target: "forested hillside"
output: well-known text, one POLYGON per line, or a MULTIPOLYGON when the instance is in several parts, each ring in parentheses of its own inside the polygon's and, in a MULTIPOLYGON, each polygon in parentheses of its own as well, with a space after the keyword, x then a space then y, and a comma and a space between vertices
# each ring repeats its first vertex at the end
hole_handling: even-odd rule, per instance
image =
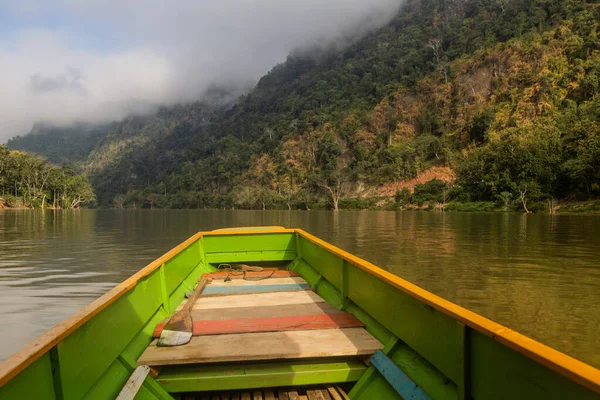
POLYGON ((42 208, 46 207, 68 209, 79 208, 84 205, 95 205, 95 197, 92 188, 85 177, 76 173, 71 167, 57 167, 48 163, 41 157, 32 155, 19 151, 9 151, 6 146, 0 144, 0 208, 26 207, 31 208, 35 207, 42 208))
MULTIPOLYGON (((133 117, 111 125, 101 134, 86 136, 93 145, 87 157, 81 157, 82 141, 75 140, 60 144, 61 152, 32 144, 39 141, 27 136, 10 141, 8 146, 42 154, 61 162, 74 162, 87 174, 102 206, 195 208, 200 207, 284 208, 343 207, 394 207, 423 204, 484 202, 485 207, 539 211, 552 210, 558 200, 600 197, 600 43, 598 38, 599 2, 576 0, 410 0, 391 23, 345 48, 291 54, 286 62, 272 69, 251 92, 229 107, 201 103, 163 109, 151 117, 133 117), (69 158, 69 143, 73 143, 73 157, 69 158)), ((47 137, 67 137, 53 129, 47 137)))

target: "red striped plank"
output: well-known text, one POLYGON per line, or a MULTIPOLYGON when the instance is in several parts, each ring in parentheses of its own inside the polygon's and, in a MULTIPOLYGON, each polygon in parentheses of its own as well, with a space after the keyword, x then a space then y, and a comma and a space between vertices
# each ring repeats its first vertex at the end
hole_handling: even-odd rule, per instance
MULTIPOLYGON (((362 327, 365 325, 350 313, 340 313, 338 314, 322 314, 298 316, 289 316, 264 318, 199 321, 194 321, 193 326, 193 336, 242 333, 301 330, 330 329, 362 327)), ((158 324, 154 332, 154 338, 159 338, 165 323, 163 322, 158 324)))
POLYGON ((206 278, 211 279, 224 279, 228 277, 231 279, 242 279, 245 277, 252 279, 269 278, 296 277, 300 276, 298 272, 294 271, 280 270, 270 271, 266 271, 256 272, 246 272, 245 276, 242 272, 229 272, 225 271, 221 272, 206 273, 202 275, 200 279, 206 278))

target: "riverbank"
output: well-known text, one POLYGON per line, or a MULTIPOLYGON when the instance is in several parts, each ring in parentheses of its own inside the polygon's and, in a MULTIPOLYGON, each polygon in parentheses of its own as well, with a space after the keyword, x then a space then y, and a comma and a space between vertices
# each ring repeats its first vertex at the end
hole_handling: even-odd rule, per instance
MULTIPOLYGON (((503 213, 525 213, 524 209, 516 205, 505 206, 494 202, 451 202, 445 203, 427 202, 420 204, 406 204, 396 203, 393 199, 367 198, 365 199, 345 199, 340 202, 340 210, 387 211, 453 212, 460 213, 478 212, 503 213)), ((549 207, 541 203, 529 210, 531 214, 600 214, 600 200, 556 203, 553 208, 553 212, 549 212, 549 207)), ((134 207, 104 208, 100 209, 125 210, 170 210, 174 209, 187 210, 241 210, 252 211, 289 210, 281 204, 274 204, 264 209, 231 207, 216 208, 210 207, 182 208, 134 207)), ((13 206, 0 198, 0 210, 27 210, 42 209, 39 207, 13 206)), ((288 211, 331 210, 327 203, 319 203, 307 209, 303 207, 294 207, 288 211)), ((61 208, 45 207, 46 210, 62 210, 61 208)))

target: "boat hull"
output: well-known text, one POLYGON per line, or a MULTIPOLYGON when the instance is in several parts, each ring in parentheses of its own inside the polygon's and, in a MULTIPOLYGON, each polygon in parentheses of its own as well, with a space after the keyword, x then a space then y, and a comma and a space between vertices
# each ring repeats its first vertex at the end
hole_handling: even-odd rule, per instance
POLYGON ((257 230, 249 229, 224 230, 196 234, 67 320, 60 324, 0 365, 0 399, 100 399, 115 398, 137 365, 137 360, 150 343, 157 325, 174 311, 202 274, 213 272, 219 263, 256 262, 286 263, 289 269, 298 272, 316 293, 337 309, 347 311, 364 323, 367 331, 384 345, 384 349, 374 355, 369 368, 355 364, 328 368, 322 364, 302 365, 279 363, 269 367, 253 367, 258 373, 252 380, 242 376, 229 378, 209 366, 199 365, 196 379, 182 379, 185 373, 174 370, 154 378, 146 378, 136 399, 169 399, 181 392, 206 390, 251 388, 257 385, 283 386, 317 383, 329 379, 348 383, 351 399, 392 399, 404 397, 442 399, 600 399, 600 371, 434 295, 355 256, 333 246, 301 230, 270 227, 257 230))

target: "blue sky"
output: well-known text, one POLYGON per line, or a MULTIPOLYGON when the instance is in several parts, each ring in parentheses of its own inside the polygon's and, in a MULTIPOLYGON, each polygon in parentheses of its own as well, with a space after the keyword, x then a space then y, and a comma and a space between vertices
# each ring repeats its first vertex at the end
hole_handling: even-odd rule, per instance
POLYGON ((132 112, 149 112, 156 106, 198 100, 211 84, 223 85, 240 92, 253 86, 260 77, 295 49, 341 42, 386 23, 399 10, 402 0, 251 0, 9 0, 0 0, 0 73, 2 80, 0 95, 0 142, 18 134, 26 134, 36 122, 64 125, 77 121, 98 122, 119 119, 132 112))

